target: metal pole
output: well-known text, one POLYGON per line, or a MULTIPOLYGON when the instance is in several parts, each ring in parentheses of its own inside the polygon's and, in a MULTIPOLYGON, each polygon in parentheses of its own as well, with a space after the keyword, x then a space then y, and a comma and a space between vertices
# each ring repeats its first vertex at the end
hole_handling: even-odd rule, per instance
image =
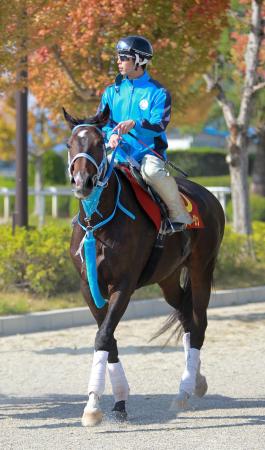
MULTIPOLYGON (((26 87, 24 89, 16 92, 16 190, 15 213, 15 225, 21 227, 23 226, 28 227, 28 170, 27 172, 28 160, 27 123, 27 102, 28 92, 26 87)), ((19 76, 24 78, 28 77, 25 70, 20 73, 19 76)))

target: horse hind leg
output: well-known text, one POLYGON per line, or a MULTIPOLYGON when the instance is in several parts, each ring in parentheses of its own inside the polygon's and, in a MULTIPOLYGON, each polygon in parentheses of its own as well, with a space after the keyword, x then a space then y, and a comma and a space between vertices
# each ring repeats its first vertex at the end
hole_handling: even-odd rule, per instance
POLYGON ((185 329, 185 333, 183 337, 183 341, 185 353, 185 369, 181 379, 177 402, 178 406, 182 408, 187 406, 188 400, 192 394, 202 397, 206 393, 208 388, 206 378, 200 372, 201 361, 200 360, 200 351, 204 341, 205 333, 207 326, 207 309, 209 302, 212 282, 212 278, 215 262, 215 258, 213 258, 206 267, 197 261, 192 266, 190 281, 190 287, 191 315, 186 321, 185 329))
POLYGON ((205 376, 200 373, 200 369, 201 363, 200 361, 199 364, 196 376, 195 390, 194 393, 197 397, 202 398, 206 393, 208 389, 208 386, 207 381, 205 376))
POLYGON ((183 342, 185 357, 185 368, 181 380, 179 389, 179 393, 177 396, 177 404, 178 408, 183 409, 187 407, 189 398, 194 394, 198 397, 202 397, 206 394, 208 387, 206 377, 200 373, 201 362, 200 359, 200 350, 190 347, 190 332, 188 332, 183 335, 183 342))
POLYGON ((188 401, 192 394, 202 397, 207 392, 207 384, 206 379, 200 372, 200 349, 190 347, 190 334, 193 315, 192 285, 186 267, 183 272, 184 274, 183 287, 180 286, 180 281, 181 269, 179 269, 167 279, 160 283, 160 287, 162 288, 166 301, 176 310, 173 314, 168 322, 160 332, 164 332, 175 323, 179 320, 184 330, 183 341, 185 356, 185 368, 180 382, 179 393, 177 397, 177 406, 182 409, 187 407, 188 401))

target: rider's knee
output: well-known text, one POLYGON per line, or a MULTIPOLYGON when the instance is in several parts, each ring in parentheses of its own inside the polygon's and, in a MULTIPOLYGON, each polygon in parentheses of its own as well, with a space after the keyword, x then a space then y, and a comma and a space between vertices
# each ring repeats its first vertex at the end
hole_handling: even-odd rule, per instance
POLYGON ((164 161, 163 161, 157 157, 152 155, 147 155, 143 158, 141 166, 141 174, 144 180, 148 183, 152 182, 152 180, 156 180, 162 178, 164 178, 167 174, 167 170, 166 172, 164 161))

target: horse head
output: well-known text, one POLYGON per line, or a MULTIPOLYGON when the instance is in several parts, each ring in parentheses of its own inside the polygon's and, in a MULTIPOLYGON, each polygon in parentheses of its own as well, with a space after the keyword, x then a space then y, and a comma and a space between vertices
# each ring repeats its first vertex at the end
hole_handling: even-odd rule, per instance
POLYGON ((72 132, 72 134, 67 144, 69 150, 68 157, 68 167, 70 179, 74 189, 74 193, 77 198, 82 199, 86 198, 91 192, 95 185, 99 182, 100 178, 106 170, 107 164, 106 151, 102 134, 101 129, 107 122, 109 118, 109 108, 107 104, 104 111, 98 113, 94 116, 84 119, 73 118, 63 109, 64 116, 72 132))

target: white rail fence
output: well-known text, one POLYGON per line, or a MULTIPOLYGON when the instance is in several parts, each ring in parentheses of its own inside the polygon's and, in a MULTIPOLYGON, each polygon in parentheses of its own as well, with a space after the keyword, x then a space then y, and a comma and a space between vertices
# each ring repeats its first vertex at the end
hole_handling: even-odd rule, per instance
MULTIPOLYGON (((28 194, 32 196, 38 196, 39 198, 40 209, 39 214, 39 223, 44 223, 46 204, 46 198, 47 196, 51 197, 51 203, 52 217, 56 218, 59 216, 58 199, 61 196, 68 196, 68 197, 73 195, 72 190, 68 188, 63 188, 49 187, 39 191, 33 189, 29 189, 28 194)), ((3 197, 3 214, 0 218, 0 223, 7 223, 12 215, 11 206, 11 197, 15 197, 15 189, 6 188, 2 187, 4 188, 0 188, 0 197, 3 197)), ((226 210, 227 198, 231 193, 231 189, 227 187, 207 187, 207 189, 213 193, 217 198, 220 202, 225 212, 226 210)))

